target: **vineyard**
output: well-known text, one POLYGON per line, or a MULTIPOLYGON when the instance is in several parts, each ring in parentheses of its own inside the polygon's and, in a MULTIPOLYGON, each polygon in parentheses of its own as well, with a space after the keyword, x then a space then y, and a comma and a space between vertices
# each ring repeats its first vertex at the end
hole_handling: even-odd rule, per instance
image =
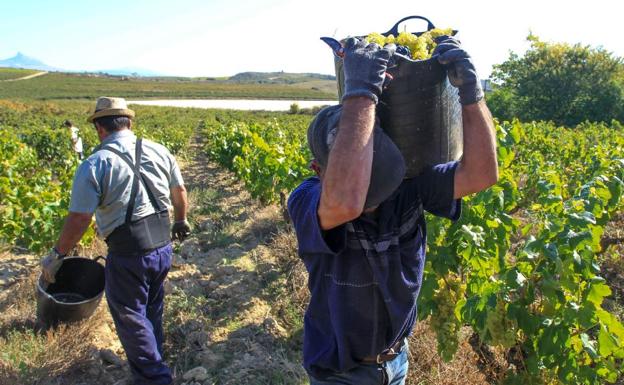
MULTIPOLYGON (((79 161, 71 146, 70 132, 61 124, 67 119, 74 121, 80 127, 86 154, 90 153, 98 143, 97 135, 93 126, 86 123, 85 116, 90 106, 86 103, 66 103, 64 107, 48 104, 28 105, 3 101, 0 105, 0 149, 3 155, 0 177, 0 189, 2 196, 0 203, 0 239, 4 242, 38 252, 50 247, 57 236, 68 207, 73 176, 79 161)), ((174 154, 178 154, 187 146, 197 119, 184 109, 165 109, 156 118, 146 114, 136 119, 134 129, 137 134, 157 141, 168 147, 174 154)), ((82 242, 90 242, 94 235, 92 230, 82 242)))
MULTIPOLYGON (((500 180, 496 186, 465 200, 461 218, 455 223, 428 217, 428 260, 419 302, 419 319, 428 319, 436 334, 438 354, 446 361, 452 360, 467 329, 472 347, 489 355, 499 355, 505 363, 497 372, 499 381, 510 384, 601 384, 621 381, 624 358, 624 341, 622 281, 606 281, 601 261, 613 254, 621 267, 621 239, 606 239, 606 231, 621 219, 624 206, 624 127, 619 124, 583 124, 574 128, 559 127, 549 123, 521 123, 516 121, 496 123, 500 180)), ((65 118, 75 121, 80 128, 87 154, 98 144, 95 131, 84 120, 91 105, 83 102, 29 103, 0 102, 0 242, 39 252, 52 245, 66 213, 73 174, 78 162, 70 147, 70 133, 60 127, 65 118)), ((138 113, 134 129, 138 134, 166 145, 179 158, 185 158, 192 140, 199 137, 205 155, 234 173, 253 197, 265 204, 278 203, 312 172, 308 168, 310 155, 306 142, 306 127, 313 116, 276 113, 260 113, 132 106, 138 113)), ((299 333, 302 325, 296 322, 293 333, 299 333)), ((82 241, 88 244, 93 238, 92 232, 82 241)))
MULTIPOLYGON (((40 100, 63 99, 94 99, 102 95, 124 95, 128 99, 146 98, 181 99, 195 98, 199 99, 226 98, 310 99, 315 100, 335 99, 335 91, 327 85, 333 86, 333 80, 320 80, 303 76, 294 79, 290 82, 277 83, 212 79, 172 78, 163 77, 153 78, 138 78, 92 74, 49 73, 44 76, 38 77, 25 82, 4 82, 0 88, 0 98, 23 98, 40 100)), ((6 76, 17 77, 11 69, 1 69, 0 79, 6 76)), ((28 70, 15 70, 25 72, 23 76, 29 75, 28 70)))

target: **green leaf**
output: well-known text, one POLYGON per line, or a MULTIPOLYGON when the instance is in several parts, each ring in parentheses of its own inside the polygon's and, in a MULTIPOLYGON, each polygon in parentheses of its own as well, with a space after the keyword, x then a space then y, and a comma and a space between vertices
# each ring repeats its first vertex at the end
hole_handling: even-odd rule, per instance
POLYGON ((605 325, 602 325, 600 330, 598 334, 599 351, 602 356, 606 357, 610 355, 618 349, 618 342, 615 337, 610 334, 605 325))
POLYGON ((593 303, 598 306, 603 302, 604 297, 610 296, 612 292, 608 285, 601 282, 592 282, 589 286, 589 290, 587 293, 587 300, 593 303))
POLYGON ((594 215, 591 213, 586 211, 579 214, 575 213, 569 215, 569 221, 572 225, 583 228, 590 224, 596 224, 596 219, 594 215))

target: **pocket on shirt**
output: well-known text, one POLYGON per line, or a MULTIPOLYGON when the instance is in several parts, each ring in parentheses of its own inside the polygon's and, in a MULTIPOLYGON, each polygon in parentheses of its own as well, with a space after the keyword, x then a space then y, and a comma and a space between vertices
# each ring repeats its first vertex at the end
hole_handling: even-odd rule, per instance
POLYGON ((365 288, 377 285, 367 258, 364 254, 356 255, 349 253, 343 253, 335 257, 329 265, 329 267, 324 274, 324 278, 329 285, 340 286, 354 288, 365 288))

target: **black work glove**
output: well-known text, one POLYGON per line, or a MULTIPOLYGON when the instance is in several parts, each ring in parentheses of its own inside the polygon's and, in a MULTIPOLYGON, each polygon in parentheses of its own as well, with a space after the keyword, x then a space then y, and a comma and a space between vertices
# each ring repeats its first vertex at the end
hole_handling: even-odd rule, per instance
POLYGON ((183 241, 190 235, 191 231, 191 229, 189 223, 185 220, 181 220, 183 221, 179 221, 175 222, 172 228, 172 239, 175 240, 183 241))
POLYGON ((344 62, 343 67, 345 78, 345 90, 342 100, 353 97, 362 96, 370 98, 377 104, 384 83, 388 62, 397 47, 392 44, 380 49, 379 45, 372 43, 367 45, 365 41, 353 37, 346 40, 344 47, 344 62))
POLYGON ((446 36, 441 36, 435 39, 437 45, 433 53, 433 57, 437 56, 437 60, 447 69, 449 80, 452 85, 458 88, 460 101, 462 105, 474 104, 485 97, 474 65, 469 54, 461 47, 460 41, 452 37, 446 36))

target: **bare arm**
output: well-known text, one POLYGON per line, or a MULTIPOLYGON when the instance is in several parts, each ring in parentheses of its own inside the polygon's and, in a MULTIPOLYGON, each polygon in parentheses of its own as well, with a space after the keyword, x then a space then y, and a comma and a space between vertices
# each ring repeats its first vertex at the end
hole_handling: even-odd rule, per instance
POLYGON ((321 228, 326 231, 358 217, 363 211, 370 182, 373 154, 373 131, 375 120, 375 104, 370 98, 362 97, 355 97, 344 100, 338 132, 333 146, 330 152, 326 169, 323 174, 322 189, 318 212, 321 228))
POLYGON ((57 243, 56 248, 59 253, 64 255, 70 252, 80 240, 90 224, 92 218, 92 214, 72 212, 70 212, 66 218, 61 234, 57 243))
POLYGON ((457 199, 483 190, 498 182, 498 170, 496 154, 496 145, 495 132, 491 115, 484 101, 462 106, 463 132, 463 156, 456 171, 454 181, 454 198, 457 199))
POLYGON ((187 192, 186 187, 182 185, 171 188, 170 192, 171 192, 172 203, 174 210, 174 221, 176 222, 186 220, 187 210, 188 212, 188 205, 187 192))

